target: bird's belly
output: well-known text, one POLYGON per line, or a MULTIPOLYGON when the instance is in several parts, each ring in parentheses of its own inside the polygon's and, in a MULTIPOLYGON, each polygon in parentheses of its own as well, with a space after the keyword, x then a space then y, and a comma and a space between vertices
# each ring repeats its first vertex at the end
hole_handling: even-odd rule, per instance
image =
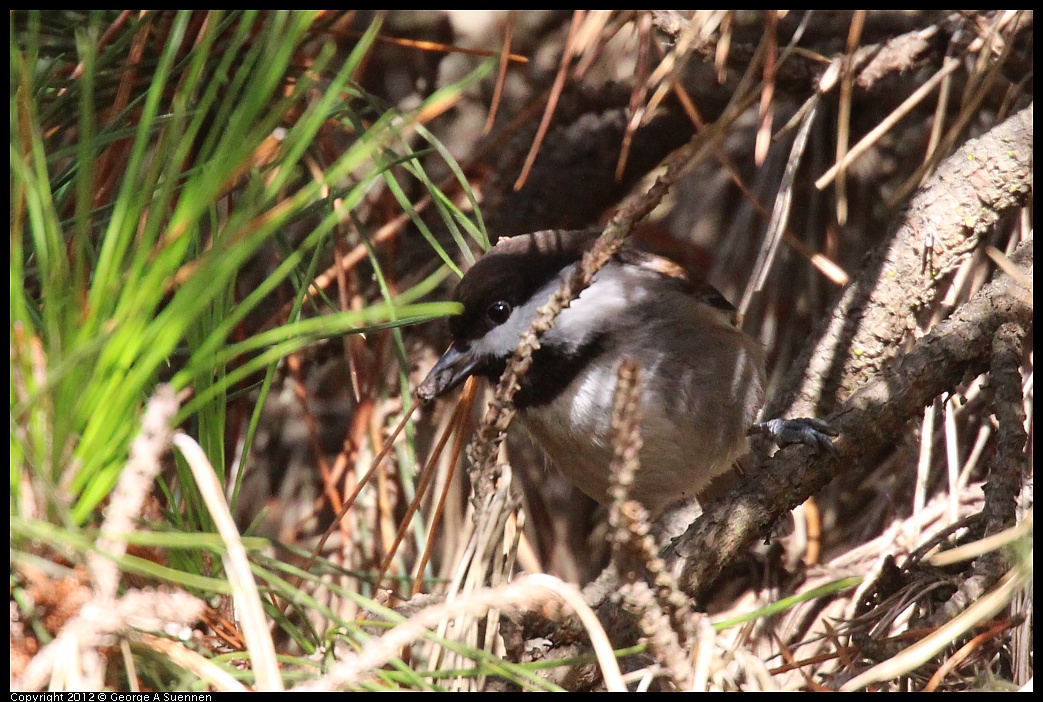
MULTIPOLYGON (((646 389, 642 394, 642 407, 640 467, 629 496, 639 501, 654 514, 673 502, 693 497, 714 477, 725 471, 745 448, 746 417, 724 414, 712 418, 696 416, 661 404, 662 393, 646 389)), ((560 470, 581 490, 599 502, 607 502, 613 446, 611 427, 611 409, 616 380, 616 364, 611 357, 596 361, 551 402, 523 410, 520 414, 524 426, 560 470)), ((705 412, 716 412, 719 408, 707 407, 705 412)))

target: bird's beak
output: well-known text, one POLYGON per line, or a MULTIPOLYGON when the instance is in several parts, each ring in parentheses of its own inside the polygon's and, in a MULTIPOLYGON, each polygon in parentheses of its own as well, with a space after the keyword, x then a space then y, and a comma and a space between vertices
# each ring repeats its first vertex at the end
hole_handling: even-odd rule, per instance
POLYGON ((454 345, 449 348, 432 369, 416 391, 417 397, 424 402, 428 402, 454 389, 467 379, 480 364, 482 359, 471 350, 459 351, 454 345))

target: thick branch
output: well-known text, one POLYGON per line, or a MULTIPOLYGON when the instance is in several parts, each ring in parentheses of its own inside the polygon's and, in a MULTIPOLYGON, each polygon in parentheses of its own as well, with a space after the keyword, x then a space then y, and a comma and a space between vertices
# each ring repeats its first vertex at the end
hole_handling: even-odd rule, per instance
MULTIPOLYGON (((940 393, 954 388, 967 373, 978 374, 988 369, 993 336, 1007 321, 1027 329, 1032 325, 1031 292, 1002 273, 947 320, 939 324, 909 352, 884 368, 875 379, 846 401, 840 411, 828 420, 843 435, 835 444, 841 457, 836 461, 825 455, 818 457, 807 447, 795 447, 780 452, 747 478, 729 498, 711 505, 701 518, 676 542, 667 557, 675 562, 692 553, 700 556, 686 561, 682 571, 682 588, 696 599, 704 595, 724 566, 766 533, 778 518, 822 488, 841 470, 857 470, 860 457, 886 449, 904 426, 940 393)), ((1032 240, 1020 245, 1013 261, 1031 278, 1032 240)))
POLYGON ((1033 109, 1031 105, 980 137, 970 140, 944 162, 911 202, 889 244, 870 255, 858 278, 848 288, 830 316, 821 325, 817 343, 810 345, 794 365, 794 374, 784 385, 784 391, 766 407, 765 416, 824 416, 853 393, 901 348, 900 343, 917 328, 917 315, 929 308, 944 290, 943 283, 1002 216, 1027 204, 1032 193, 1033 109))

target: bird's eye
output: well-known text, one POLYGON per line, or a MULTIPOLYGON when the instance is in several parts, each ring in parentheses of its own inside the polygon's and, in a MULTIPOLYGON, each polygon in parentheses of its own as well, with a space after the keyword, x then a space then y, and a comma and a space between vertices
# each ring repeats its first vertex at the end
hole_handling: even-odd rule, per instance
POLYGON ((487 311, 487 316, 494 324, 499 325, 505 323, 510 316, 512 309, 511 305, 505 301, 500 300, 491 304, 487 311))

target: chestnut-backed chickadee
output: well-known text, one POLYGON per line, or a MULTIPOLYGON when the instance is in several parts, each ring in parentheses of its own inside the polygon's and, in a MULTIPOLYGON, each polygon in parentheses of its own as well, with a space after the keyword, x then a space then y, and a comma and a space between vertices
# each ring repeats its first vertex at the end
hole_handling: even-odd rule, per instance
MULTIPOLYGON (((726 471, 747 447, 747 434, 763 401, 765 375, 762 346, 736 327, 734 308, 712 288, 694 286, 680 266, 664 258, 624 246, 594 277, 591 284, 558 316, 553 327, 545 333, 514 399, 522 424, 553 461, 576 486, 599 502, 606 503, 612 450, 612 401, 620 360, 629 356, 643 369, 640 466, 629 495, 656 515, 669 505, 695 496, 715 477, 726 471)), ((426 402, 455 388, 471 375, 497 380, 535 316, 597 238, 599 232, 550 230, 503 239, 474 264, 457 286, 453 299, 463 304, 463 313, 448 320, 453 342, 417 390, 418 397, 426 402)), ((803 432, 816 429, 799 427, 796 440, 807 440, 803 432)))

